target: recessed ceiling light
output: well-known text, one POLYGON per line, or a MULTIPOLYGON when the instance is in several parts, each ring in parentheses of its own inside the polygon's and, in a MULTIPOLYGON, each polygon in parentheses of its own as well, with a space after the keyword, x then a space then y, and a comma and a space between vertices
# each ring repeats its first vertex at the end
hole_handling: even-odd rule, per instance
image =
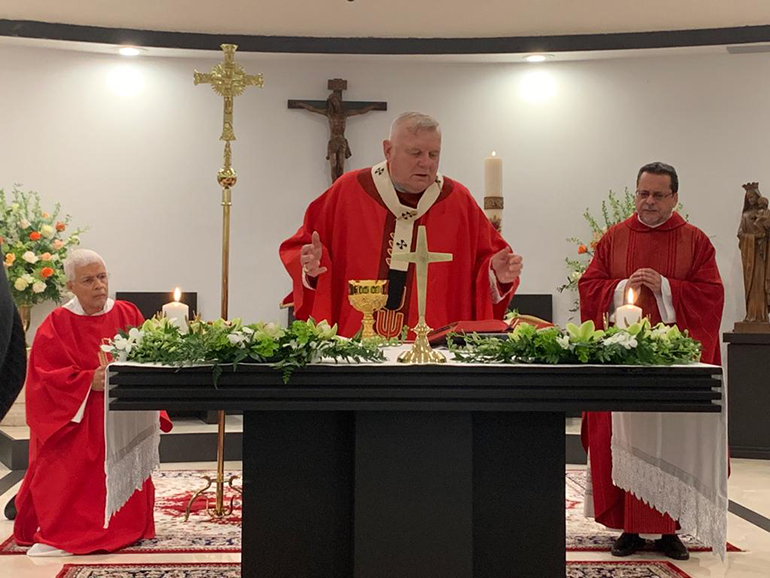
POLYGON ((531 54, 524 57, 524 60, 528 62, 535 63, 542 62, 555 57, 551 54, 531 54))
POLYGON ((136 47, 128 46, 122 46, 118 52, 123 56, 128 56, 130 57, 137 56, 145 50, 136 47))

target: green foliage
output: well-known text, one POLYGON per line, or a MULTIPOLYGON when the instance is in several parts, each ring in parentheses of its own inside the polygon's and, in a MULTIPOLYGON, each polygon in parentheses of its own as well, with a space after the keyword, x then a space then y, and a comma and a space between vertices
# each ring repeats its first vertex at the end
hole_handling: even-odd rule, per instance
POLYGON ((385 359, 380 347, 390 343, 380 339, 346 339, 336 335, 336 326, 329 326, 327 322, 295 321, 288 329, 275 324, 256 323, 244 325, 240 319, 229 321, 219 320, 209 323, 198 320, 189 323, 189 333, 184 333, 172 322, 165 318, 154 318, 146 321, 140 328, 132 328, 115 336, 103 349, 119 361, 150 362, 179 367, 201 364, 213 364, 215 385, 223 365, 232 365, 235 371, 239 363, 267 363, 281 371, 286 383, 295 370, 314 362, 324 361, 345 362, 380 362, 385 359))
POLYGON ((579 326, 569 323, 564 331, 556 326, 539 330, 530 325, 521 324, 505 339, 488 338, 475 335, 465 335, 464 345, 457 345, 450 339, 448 343, 456 361, 471 363, 509 363, 662 365, 694 362, 700 360, 701 345, 678 328, 659 324, 653 328, 647 319, 626 329, 612 327, 605 331, 596 329, 592 321, 588 321, 579 326))

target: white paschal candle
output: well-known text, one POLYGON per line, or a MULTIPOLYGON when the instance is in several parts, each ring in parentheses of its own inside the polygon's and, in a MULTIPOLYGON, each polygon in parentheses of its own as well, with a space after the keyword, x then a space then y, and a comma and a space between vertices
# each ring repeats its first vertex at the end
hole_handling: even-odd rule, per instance
POLYGON ((504 202, 502 184, 502 158, 498 157, 494 151, 492 155, 484 159, 484 184, 485 188, 484 199, 484 206, 485 214, 496 229, 500 232, 502 225, 503 208, 504 202))
POLYGON ((642 309, 639 307, 634 305, 635 298, 633 289, 629 289, 626 304, 618 308, 615 313, 615 325, 621 328, 627 328, 632 325, 641 321, 642 317, 642 309))
POLYGON ((181 333, 186 334, 188 330, 187 320, 189 319, 189 306, 179 301, 181 297, 181 292, 179 287, 177 287, 174 292, 174 301, 168 303, 162 306, 162 310, 163 316, 171 320, 176 320, 176 324, 180 329, 181 333))

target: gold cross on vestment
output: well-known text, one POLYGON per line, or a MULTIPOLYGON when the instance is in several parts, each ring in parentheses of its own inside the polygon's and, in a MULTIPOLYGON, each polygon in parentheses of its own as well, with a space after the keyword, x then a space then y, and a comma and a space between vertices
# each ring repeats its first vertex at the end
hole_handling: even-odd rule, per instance
POLYGON ((202 83, 210 84, 215 92, 224 98, 224 109, 223 130, 220 140, 229 141, 237 140, 233 129, 233 99, 244 92, 247 86, 255 86, 262 88, 264 84, 263 74, 259 73, 254 75, 247 74, 243 68, 235 62, 235 53, 238 45, 230 44, 224 44, 220 46, 225 53, 224 62, 216 64, 209 73, 194 72, 194 80, 195 86, 202 83))

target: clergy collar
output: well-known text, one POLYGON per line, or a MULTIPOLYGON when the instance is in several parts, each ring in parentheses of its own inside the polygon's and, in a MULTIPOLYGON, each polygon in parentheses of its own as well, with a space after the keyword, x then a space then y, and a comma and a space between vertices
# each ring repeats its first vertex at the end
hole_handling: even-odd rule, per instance
POLYGON ((78 297, 74 297, 62 307, 79 316, 83 316, 96 317, 108 313, 114 306, 115 300, 108 298, 103 309, 99 312, 92 315, 87 314, 79 302, 78 297))
POLYGON ((640 232, 663 231, 667 231, 675 229, 685 224, 687 222, 675 211, 673 211, 669 218, 662 223, 654 226, 647 225, 639 218, 638 213, 634 213, 630 218, 626 220, 626 224, 633 230, 640 232))

